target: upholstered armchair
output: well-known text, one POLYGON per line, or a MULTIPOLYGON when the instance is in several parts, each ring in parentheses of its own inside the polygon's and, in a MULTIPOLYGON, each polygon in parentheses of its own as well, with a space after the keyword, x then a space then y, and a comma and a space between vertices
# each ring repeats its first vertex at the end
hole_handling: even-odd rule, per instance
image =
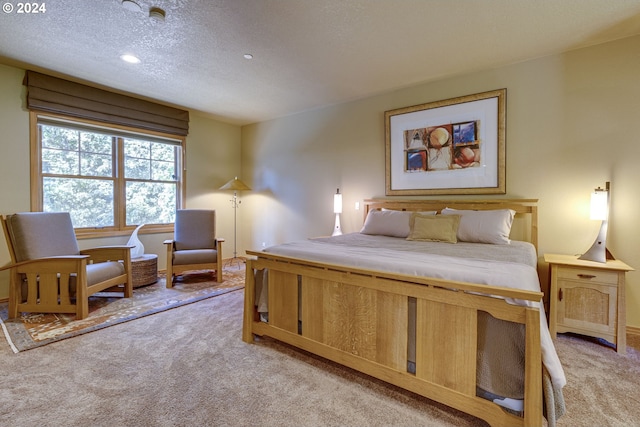
POLYGON ((16 318, 20 312, 45 313, 75 313, 78 320, 88 317, 88 297, 96 293, 108 289, 112 291, 122 291, 124 297, 128 298, 132 296, 132 284, 130 250, 129 246, 109 246, 80 250, 77 242, 69 213, 65 212, 56 213, 30 212, 14 214, 2 218, 2 224, 12 263, 2 269, 10 269, 9 318, 16 318))
POLYGON ((215 210, 183 209, 176 211, 174 231, 174 240, 164 240, 167 250, 166 285, 169 288, 173 286, 174 277, 187 271, 196 270, 214 270, 217 283, 223 282, 222 263, 222 243, 224 239, 216 238, 215 227, 215 210))

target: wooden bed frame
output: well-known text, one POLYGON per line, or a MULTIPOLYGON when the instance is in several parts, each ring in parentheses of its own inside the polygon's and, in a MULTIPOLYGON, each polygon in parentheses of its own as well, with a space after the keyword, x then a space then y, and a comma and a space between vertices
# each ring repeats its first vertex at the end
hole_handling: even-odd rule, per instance
MULTIPOLYGON (((543 422, 542 369, 540 337, 540 314, 538 308, 510 305, 502 299, 474 294, 479 293, 539 302, 543 293, 346 267, 253 251, 246 251, 253 259, 247 259, 243 335, 243 341, 253 343, 254 335, 271 337, 477 417, 493 425, 541 426, 543 422), (488 312, 496 318, 524 324, 526 329, 524 415, 520 417, 506 412, 496 404, 476 396, 477 321, 479 310, 488 312), (416 374, 407 372, 407 357, 408 297, 417 298, 417 336, 427 338, 416 341, 416 374), (268 269, 268 323, 260 321, 256 310, 255 271, 268 269), (439 343, 430 346, 424 342, 439 343), (299 319, 303 327, 299 332, 299 319)), ((440 210, 445 207, 460 209, 512 209, 517 212, 512 231, 519 234, 517 239, 531 241, 537 248, 537 200, 396 200, 365 200, 365 217, 370 209, 386 209, 418 211, 440 210)))

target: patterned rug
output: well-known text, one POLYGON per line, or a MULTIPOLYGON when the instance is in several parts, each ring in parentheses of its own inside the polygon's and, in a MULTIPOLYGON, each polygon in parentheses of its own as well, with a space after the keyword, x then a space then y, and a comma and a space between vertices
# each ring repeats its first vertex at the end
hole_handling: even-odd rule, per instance
POLYGON ((203 272, 194 272, 176 281, 173 288, 165 288, 165 277, 161 275, 156 283, 134 289, 132 298, 116 297, 117 294, 99 293, 89 298, 89 316, 82 320, 75 320, 75 314, 40 314, 23 313, 21 317, 8 320, 8 302, 0 303, 0 325, 9 344, 15 353, 43 346, 58 341, 181 306, 244 288, 244 269, 224 269, 224 282, 219 284, 213 280, 211 273, 203 272))

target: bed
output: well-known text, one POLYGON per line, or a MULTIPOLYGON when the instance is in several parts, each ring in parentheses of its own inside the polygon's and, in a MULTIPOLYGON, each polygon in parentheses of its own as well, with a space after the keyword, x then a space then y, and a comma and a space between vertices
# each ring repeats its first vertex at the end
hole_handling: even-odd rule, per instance
POLYGON ((483 419, 492 425, 542 425, 545 417, 549 426, 563 413, 562 389, 566 380, 547 327, 537 271, 537 201, 529 199, 465 201, 403 200, 371 199, 364 202, 365 223, 361 232, 288 243, 257 251, 247 251, 243 338, 246 343, 254 342, 254 336, 268 336, 483 419))

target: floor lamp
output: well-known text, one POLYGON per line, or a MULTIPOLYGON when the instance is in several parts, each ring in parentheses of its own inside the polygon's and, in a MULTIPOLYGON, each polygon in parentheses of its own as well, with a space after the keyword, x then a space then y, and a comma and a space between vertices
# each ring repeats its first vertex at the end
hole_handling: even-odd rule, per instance
POLYGON ((238 177, 235 177, 219 188, 221 190, 233 190, 233 198, 229 200, 232 202, 232 206, 234 210, 234 247, 233 258, 229 261, 229 265, 232 265, 236 261, 240 262, 240 261, 244 262, 244 260, 240 260, 237 256, 237 209, 241 202, 238 197, 237 192, 240 191, 252 190, 245 183, 238 179, 238 177))

